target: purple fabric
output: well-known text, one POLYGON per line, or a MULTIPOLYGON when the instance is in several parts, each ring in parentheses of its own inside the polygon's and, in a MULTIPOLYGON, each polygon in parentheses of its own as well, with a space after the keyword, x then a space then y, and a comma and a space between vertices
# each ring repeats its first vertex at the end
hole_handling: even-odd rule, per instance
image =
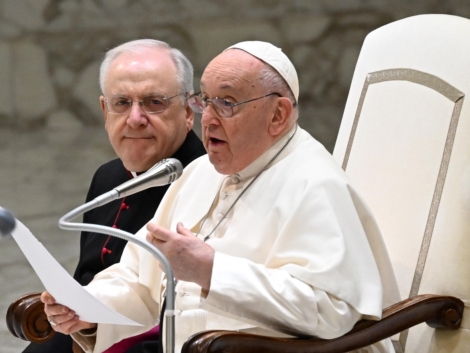
POLYGON ((115 344, 102 353, 123 353, 138 343, 148 340, 157 340, 160 329, 159 324, 149 331, 136 336, 126 338, 115 344))

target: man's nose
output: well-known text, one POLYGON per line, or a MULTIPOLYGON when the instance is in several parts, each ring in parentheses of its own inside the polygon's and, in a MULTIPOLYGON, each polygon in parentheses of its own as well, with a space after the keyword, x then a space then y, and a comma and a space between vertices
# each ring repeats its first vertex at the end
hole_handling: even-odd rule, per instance
POLYGON ((206 126, 213 124, 211 125, 219 125, 220 123, 220 117, 215 110, 213 106, 213 104, 207 104, 207 105, 203 111, 201 119, 201 125, 206 126))
POLYGON ((148 118, 147 114, 143 109, 139 102, 137 101, 133 101, 129 114, 127 121, 127 123, 130 127, 134 128, 138 128, 142 126, 146 126, 148 123, 148 118))

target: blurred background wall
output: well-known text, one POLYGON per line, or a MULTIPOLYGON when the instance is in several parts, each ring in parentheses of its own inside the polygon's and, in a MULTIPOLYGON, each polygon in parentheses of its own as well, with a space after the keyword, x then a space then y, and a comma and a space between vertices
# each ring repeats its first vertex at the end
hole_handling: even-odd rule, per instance
MULTIPOLYGON (((0 206, 8 208, 26 224, 68 271, 72 272, 78 260, 78 235, 58 230, 56 224, 62 215, 83 202, 93 173, 98 166, 114 157, 105 133, 99 103, 98 69, 105 51, 126 41, 141 38, 160 39, 183 51, 195 65, 196 89, 205 66, 216 55, 230 45, 243 40, 266 40, 282 48, 296 66, 300 79, 300 124, 332 151, 355 65, 364 38, 371 31, 390 22, 418 14, 443 13, 470 18, 470 2, 454 0, 165 0, 0 0, 0 206)), ((12 239, 6 239, 0 245, 0 315, 4 313, 10 301, 22 293, 42 290, 42 286, 12 239)), ((18 353, 25 344, 7 334, 4 322, 0 321, 0 351, 18 353)), ((197 121, 195 130, 200 134, 200 126, 197 121)))
POLYGON ((268 41, 282 48, 295 64, 300 77, 301 124, 332 150, 352 75, 362 42, 367 34, 376 28, 401 18, 424 13, 447 13, 467 17, 470 13, 470 2, 446 0, 394 0, 178 0, 0 0, 0 126, 14 132, 44 129, 93 127, 103 125, 97 98, 100 93, 97 82, 98 68, 105 51, 123 42, 138 38, 155 38, 163 40, 182 50, 194 64, 197 84, 206 64, 224 48, 239 41, 256 39, 268 41))

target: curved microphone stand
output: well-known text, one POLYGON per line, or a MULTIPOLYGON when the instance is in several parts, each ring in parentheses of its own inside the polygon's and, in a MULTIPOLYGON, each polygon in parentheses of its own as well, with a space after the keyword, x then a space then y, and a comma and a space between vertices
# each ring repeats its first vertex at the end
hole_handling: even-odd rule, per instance
POLYGON ((167 277, 166 304, 165 316, 166 318, 166 352, 174 353, 175 335, 175 323, 174 319, 175 297, 175 282, 171 265, 164 255, 155 247, 145 240, 137 238, 132 234, 121 230, 105 226, 92 224, 76 223, 69 222, 78 216, 88 211, 107 203, 108 202, 100 203, 99 197, 77 208, 64 215, 59 221, 59 227, 66 230, 87 231, 114 236, 135 243, 148 251, 160 262, 167 277))
MULTIPOLYGON (((148 251, 160 262, 167 277, 166 302, 166 308, 165 312, 166 322, 166 353, 174 353, 175 341, 175 281, 170 263, 167 259, 161 252, 145 239, 141 239, 130 233, 117 229, 100 225, 80 223, 72 223, 71 220, 93 209, 108 203, 114 200, 143 190, 149 187, 163 185, 170 183, 177 179, 182 174, 182 165, 177 159, 168 159, 162 161, 145 173, 136 178, 125 183, 87 203, 76 208, 65 215, 59 221, 59 227, 66 230, 83 231, 89 231, 114 236, 135 243, 148 251)), ((163 329, 163 323, 159 323, 162 325, 161 329, 163 329)))

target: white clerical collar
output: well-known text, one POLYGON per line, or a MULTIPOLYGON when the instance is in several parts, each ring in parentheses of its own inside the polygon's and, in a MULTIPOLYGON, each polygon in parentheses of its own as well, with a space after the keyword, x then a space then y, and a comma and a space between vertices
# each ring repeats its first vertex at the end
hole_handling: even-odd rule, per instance
POLYGON ((137 177, 137 173, 132 171, 129 172, 132 174, 133 178, 136 178, 137 177))
MULTIPOLYGON (((249 165, 241 171, 235 174, 241 181, 246 180, 253 177, 263 169, 266 165, 279 151, 283 147, 296 131, 297 124, 277 141, 260 156, 254 161, 249 165)), ((275 160, 273 164, 276 162, 275 160)))

